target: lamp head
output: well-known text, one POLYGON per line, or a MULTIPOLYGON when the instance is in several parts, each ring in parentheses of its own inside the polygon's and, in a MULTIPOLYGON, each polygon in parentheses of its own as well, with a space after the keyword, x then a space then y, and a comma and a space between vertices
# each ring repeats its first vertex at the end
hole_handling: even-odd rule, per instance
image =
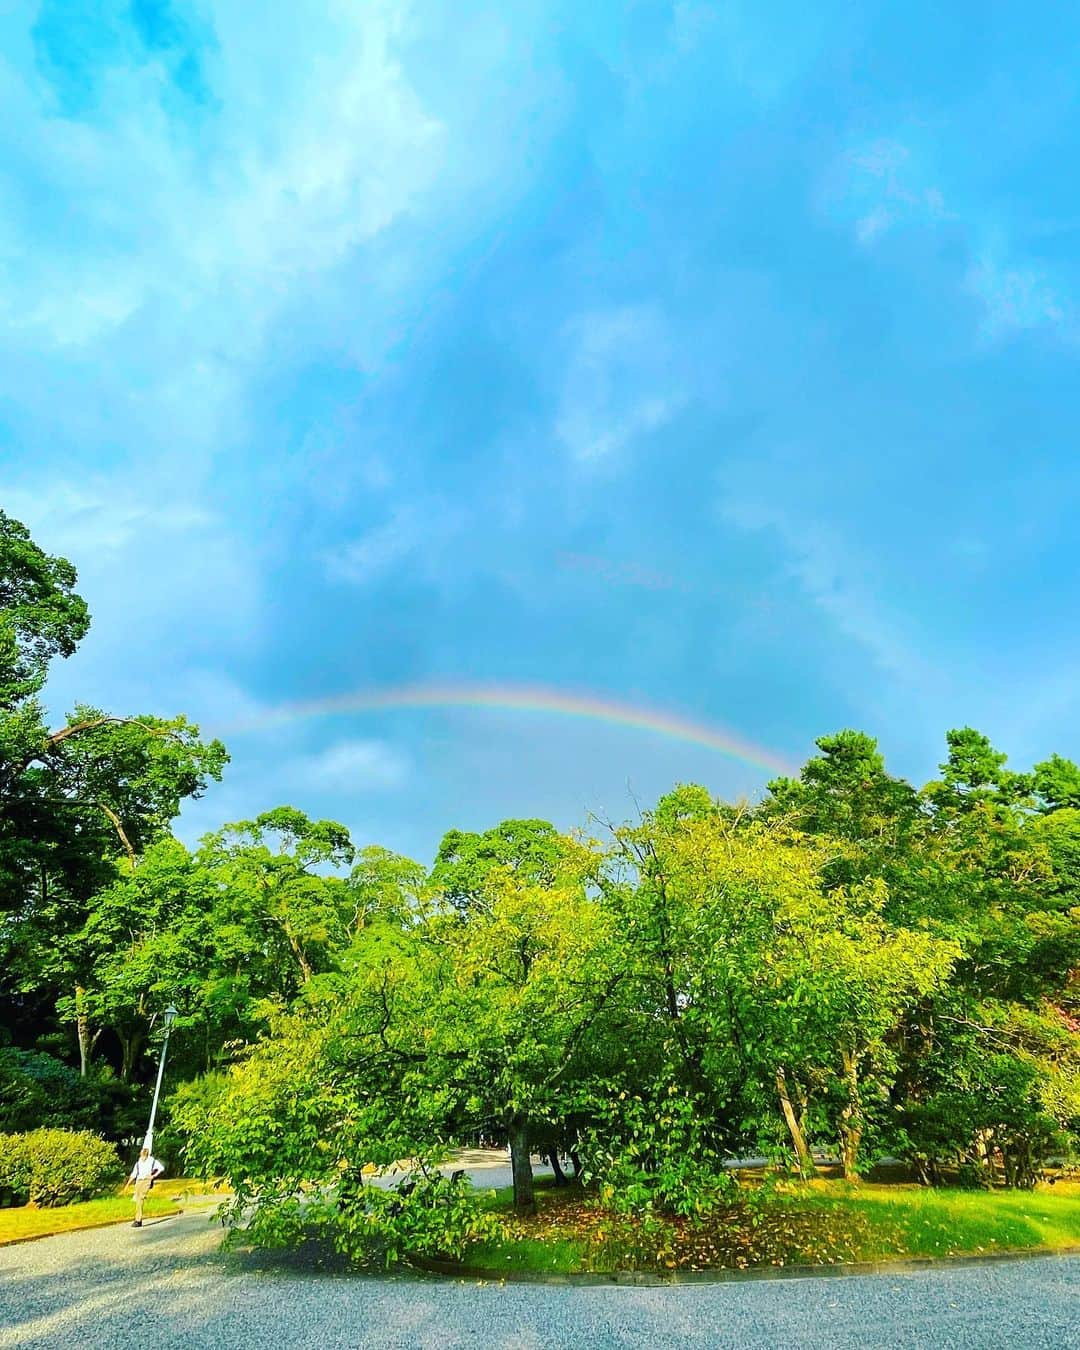
POLYGON ((164 1010, 164 1023, 166 1031, 170 1029, 175 1019, 178 1014, 178 1010, 172 1004, 164 1010))

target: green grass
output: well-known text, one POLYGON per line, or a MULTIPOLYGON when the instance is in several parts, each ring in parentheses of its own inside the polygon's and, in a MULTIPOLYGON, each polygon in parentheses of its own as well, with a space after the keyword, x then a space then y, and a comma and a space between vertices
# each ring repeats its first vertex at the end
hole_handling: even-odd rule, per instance
MULTIPOLYGON (((129 1190, 121 1194, 115 1194, 76 1204, 51 1208, 20 1207, 0 1209, 0 1244, 26 1238, 47 1236, 107 1222, 131 1221, 134 1213, 133 1193, 129 1190)), ((162 1215, 177 1213, 186 1195, 206 1192, 208 1187, 200 1182, 183 1179, 158 1181, 144 1203, 144 1218, 148 1220, 162 1215)))
POLYGON ((586 1269, 587 1244, 570 1239, 519 1239, 506 1243, 492 1242, 478 1243, 470 1250, 468 1264, 478 1269, 514 1273, 527 1272, 553 1274, 563 1274, 586 1269))
MULTIPOLYGON (((133 1200, 129 1194, 124 1196, 110 1196, 66 1206, 40 1209, 28 1206, 15 1208, 0 1209, 0 1244, 23 1238, 44 1236, 111 1221, 131 1220, 134 1212, 133 1200)), ((177 1206, 171 1199, 147 1196, 143 1217, 150 1219, 157 1215, 176 1212, 177 1206)))
MULTIPOLYGON (((483 1191, 483 1203, 486 1208, 504 1210, 511 1208, 513 1201, 513 1186, 500 1187, 483 1191)), ((534 1190, 539 1204, 543 1205, 549 1201, 556 1201, 564 1192, 555 1187, 553 1178, 546 1176, 534 1178, 534 1190)))
POLYGON ((1057 1249, 1080 1244, 1080 1184, 1063 1183, 1029 1192, 1001 1191, 965 1191, 896 1185, 863 1185, 848 1188, 839 1183, 826 1183, 833 1194, 815 1186, 806 1197, 811 1207, 839 1207, 866 1220, 866 1230, 857 1260, 874 1260, 897 1256, 939 1256, 986 1253, 1003 1250, 1057 1249))
MULTIPOLYGON (((594 1199, 575 1187, 538 1189, 539 1214, 524 1220, 507 1215, 510 1231, 507 1238, 473 1245, 467 1259, 469 1266, 492 1271, 558 1274, 635 1268, 659 1270, 760 1267, 991 1254, 995 1252, 1053 1250, 1080 1244, 1080 1184, 1064 1183, 1030 1192, 973 1192, 905 1185, 826 1183, 784 1185, 759 1206, 735 1205, 702 1225, 674 1222, 664 1236, 643 1233, 632 1220, 603 1213, 594 1199)), ((497 1191, 487 1204, 499 1210, 510 1211, 512 1191, 497 1191)))

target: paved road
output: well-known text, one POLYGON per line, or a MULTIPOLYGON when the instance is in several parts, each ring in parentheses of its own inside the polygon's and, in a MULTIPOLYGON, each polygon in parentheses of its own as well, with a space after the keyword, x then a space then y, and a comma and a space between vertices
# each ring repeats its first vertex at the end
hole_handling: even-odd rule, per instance
POLYGON ((311 1254, 222 1254, 219 1229, 202 1214, 150 1221, 138 1232, 124 1225, 0 1249, 0 1347, 263 1347, 565 1347, 862 1347, 1036 1348, 1080 1346, 1080 1258, 1047 1258, 892 1276, 770 1281, 662 1288, 495 1285, 417 1277, 356 1275, 321 1265, 311 1254))

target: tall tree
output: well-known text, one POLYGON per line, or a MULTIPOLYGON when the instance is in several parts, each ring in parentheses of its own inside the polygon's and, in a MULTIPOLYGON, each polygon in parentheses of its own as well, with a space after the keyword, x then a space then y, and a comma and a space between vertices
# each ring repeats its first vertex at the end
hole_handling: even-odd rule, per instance
POLYGON ((86 603, 74 590, 78 575, 68 561, 45 554, 32 540, 25 526, 0 511, 0 907, 18 907, 40 879, 42 866, 76 889, 97 871, 102 856, 131 856, 166 828, 184 798, 200 796, 209 780, 219 778, 227 757, 221 742, 200 743, 197 730, 183 718, 121 717, 81 704, 59 728, 47 728, 41 696, 52 659, 70 657, 90 628, 86 603))
POLYGON ((477 905, 483 906, 490 901, 490 881, 493 876, 509 873, 523 884, 550 885, 554 881, 564 854, 564 841, 551 823, 537 819, 509 819, 482 833, 451 830, 442 838, 432 873, 432 882, 455 907, 464 912, 477 905))
MULTIPOLYGON (((308 1047, 296 1053, 314 1066, 290 1091, 303 1104, 283 1108, 283 1120, 301 1113, 322 1143, 299 1164, 295 1134, 281 1147, 282 1167, 306 1167, 309 1180, 331 1177, 340 1165, 355 1175, 365 1162, 391 1162, 387 1141, 421 1155, 497 1121, 510 1141, 516 1207, 524 1213, 534 1207, 530 1148, 552 1133, 578 1102, 579 1067, 617 989, 620 977, 611 957, 615 936, 610 917, 588 893, 596 858, 583 847, 545 830, 548 847, 558 844, 560 859, 550 858, 546 884, 531 882, 512 866, 491 865, 466 911, 436 894, 430 903, 402 918, 387 907, 357 931, 337 970, 310 979, 281 1030, 308 1047)), ((266 1076, 240 1067, 232 1076, 230 1091, 211 1123, 228 1149, 240 1122, 266 1113, 266 1076)), ((261 1147, 255 1163, 263 1170, 259 1183, 277 1198, 280 1178, 261 1147)), ((276 1062, 277 1051, 269 1042, 254 1051, 252 1063, 276 1062)), ((254 1180, 237 1177, 251 1191, 254 1180)))
POLYGON ((0 989, 9 995, 32 988, 52 1002, 67 997, 76 1028, 81 1064, 86 1070, 96 1036, 87 1012, 86 992, 74 967, 66 969, 67 988, 55 985, 64 964, 58 957, 66 938, 85 922, 91 897, 117 875, 117 863, 134 864, 142 850, 165 833, 184 799, 200 796, 211 780, 220 778, 227 757, 220 741, 203 742, 186 718, 123 717, 80 704, 60 727, 48 727, 42 697, 51 660, 69 657, 89 630, 88 607, 74 589, 78 578, 71 563, 44 553, 23 525, 0 511, 0 910, 10 916, 0 929, 0 989))
POLYGON ((840 886, 826 879, 842 844, 793 833, 784 821, 742 821, 692 798, 681 788, 635 825, 614 832, 614 859, 620 865, 607 889, 640 984, 635 1042, 662 1034, 660 1050, 714 1121, 718 1138, 735 1144, 758 1108, 782 1116, 803 1170, 813 1169, 805 1118, 815 1095, 841 1145, 847 1171, 855 1172, 862 1137, 864 1097, 887 1090, 893 1068, 885 1043, 907 1009, 944 979, 956 954, 952 944, 893 925, 885 918, 887 890, 879 880, 840 886))
POLYGON ((356 852, 345 827, 329 820, 314 821, 293 807, 278 807, 251 820, 228 825, 204 839, 197 859, 214 881, 218 894, 214 920, 221 954, 231 950, 232 960, 246 963, 263 987, 288 997, 320 971, 333 965, 334 952, 344 947, 357 914, 346 880, 336 873, 352 864, 356 852))

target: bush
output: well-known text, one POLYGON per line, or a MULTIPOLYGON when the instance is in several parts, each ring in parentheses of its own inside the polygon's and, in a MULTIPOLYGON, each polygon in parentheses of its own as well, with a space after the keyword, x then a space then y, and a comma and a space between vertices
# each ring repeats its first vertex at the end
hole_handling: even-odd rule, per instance
POLYGON ((131 1085, 100 1074, 81 1077, 77 1070, 50 1054, 0 1046, 0 1132, 20 1133, 46 1127, 73 1130, 89 1130, 114 1140, 134 1137, 143 1131, 144 1105, 131 1085))
POLYGON ((32 1203, 42 1207, 54 1207, 92 1198, 116 1183, 122 1174, 115 1148, 105 1140, 87 1131, 69 1131, 57 1129, 39 1129, 23 1134, 0 1134, 0 1206, 8 1207, 32 1203))
POLYGON ((341 1197, 324 1226, 340 1252, 356 1262, 373 1248, 382 1250, 387 1265, 412 1255, 463 1258, 472 1242, 496 1240, 504 1232, 500 1218, 485 1207, 482 1196, 465 1175, 452 1179, 435 1172, 425 1176, 414 1176, 400 1187, 385 1190, 369 1186, 341 1197))
MULTIPOLYGON (((155 1137, 155 1152, 159 1157, 175 1160, 178 1171, 182 1160, 187 1159, 190 1147, 208 1129, 211 1112, 224 1100, 230 1082, 226 1072, 211 1071, 194 1079, 182 1083, 164 1100, 161 1121, 155 1137)), ((193 1161, 192 1166, 198 1170, 198 1164, 193 1161)))
POLYGON ((597 1183, 603 1204, 618 1212, 645 1215, 655 1212, 686 1217, 703 1215, 730 1202, 737 1191, 736 1179, 724 1168, 724 1155, 710 1127, 707 1106, 696 1097, 673 1084, 660 1083, 637 1092, 621 1091, 596 1105, 594 1123, 582 1132, 581 1149, 586 1162, 582 1179, 597 1183))
POLYGON ((949 1066, 952 1074, 924 1101, 910 1106, 901 1115, 896 1140, 897 1154, 914 1164, 923 1180, 940 1185, 946 1167, 959 1167, 962 1185, 990 1185, 994 1180, 994 1163, 1000 1158, 1006 1186, 1031 1190, 1050 1158, 1069 1149, 1069 1137, 1044 1107, 1041 1094, 1045 1073, 1037 1064, 1013 1054, 984 1054, 949 1066))

